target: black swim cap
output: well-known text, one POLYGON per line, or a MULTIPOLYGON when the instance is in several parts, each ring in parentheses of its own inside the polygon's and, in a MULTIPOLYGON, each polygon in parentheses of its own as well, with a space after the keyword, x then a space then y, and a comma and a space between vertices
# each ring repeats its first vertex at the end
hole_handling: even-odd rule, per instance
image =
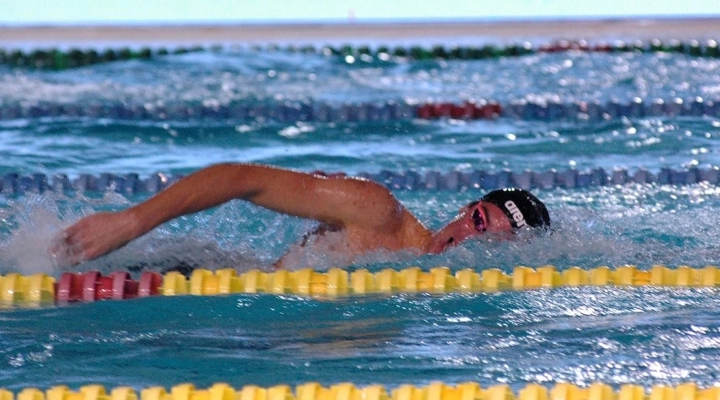
POLYGON ((548 211, 544 204, 532 194, 525 190, 517 188, 508 188, 491 191, 479 200, 481 201, 491 203, 499 207, 507 216, 513 228, 518 229, 522 227, 538 227, 549 228, 550 224, 550 219, 548 211))

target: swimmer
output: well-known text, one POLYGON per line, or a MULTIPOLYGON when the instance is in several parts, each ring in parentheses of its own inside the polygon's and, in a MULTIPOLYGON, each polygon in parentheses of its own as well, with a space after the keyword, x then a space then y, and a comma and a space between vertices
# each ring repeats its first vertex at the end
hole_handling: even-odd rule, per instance
MULTIPOLYGON (((214 207, 234 199, 241 199, 280 213, 320 221, 320 226, 313 234, 315 243, 322 242, 329 231, 334 233, 332 247, 347 253, 349 258, 380 250, 393 252, 403 250, 434 254, 440 253, 472 237, 489 234, 509 235, 518 230, 550 227, 549 213, 542 202, 525 190, 512 188, 496 190, 461 208, 455 218, 437 231, 431 231, 403 206, 386 187, 368 180, 338 175, 300 172, 263 165, 225 163, 207 167, 187 176, 149 199, 123 211, 98 213, 85 217, 60 233, 50 251, 60 265, 74 265, 100 257, 122 247, 161 224, 174 218, 214 207), (338 233, 342 239, 342 246, 337 246, 338 233)), ((282 268, 292 251, 304 251, 301 243, 275 263, 275 268, 282 268)))

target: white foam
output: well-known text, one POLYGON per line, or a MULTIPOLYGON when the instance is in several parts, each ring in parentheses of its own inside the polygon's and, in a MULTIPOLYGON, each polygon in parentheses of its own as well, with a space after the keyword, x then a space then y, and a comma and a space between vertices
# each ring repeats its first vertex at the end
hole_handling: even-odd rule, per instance
POLYGON ((48 250, 52 242, 61 230, 68 226, 70 222, 61 220, 58 216, 57 210, 43 201, 39 202, 29 200, 20 205, 21 209, 16 215, 18 228, 13 230, 9 238, 0 245, 0 259, 5 263, 4 267, 24 275, 31 275, 37 273, 57 274, 58 268, 48 250))

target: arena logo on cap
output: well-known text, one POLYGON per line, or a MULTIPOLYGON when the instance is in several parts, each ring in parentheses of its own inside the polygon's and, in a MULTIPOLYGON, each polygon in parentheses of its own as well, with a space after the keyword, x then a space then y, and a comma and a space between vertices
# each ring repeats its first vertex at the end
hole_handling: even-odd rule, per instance
POLYGON ((523 215, 519 209, 513 201, 509 200, 504 203, 504 205, 512 215, 516 223, 516 227, 519 228, 527 225, 523 215))

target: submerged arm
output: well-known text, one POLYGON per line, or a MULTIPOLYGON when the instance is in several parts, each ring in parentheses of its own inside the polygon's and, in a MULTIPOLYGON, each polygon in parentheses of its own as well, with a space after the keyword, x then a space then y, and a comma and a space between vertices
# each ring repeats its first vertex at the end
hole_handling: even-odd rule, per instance
POLYGON ((314 219, 341 227, 371 225, 392 229, 398 223, 402 208, 389 191, 377 184, 367 181, 347 178, 331 179, 316 175, 259 165, 247 164, 220 164, 203 169, 184 178, 146 201, 128 209, 114 213, 98 213, 82 219, 64 231, 60 241, 51 251, 64 264, 74 264, 101 256, 121 247, 163 223, 179 216, 211 208, 233 199, 242 199, 272 210, 295 216, 314 219))

